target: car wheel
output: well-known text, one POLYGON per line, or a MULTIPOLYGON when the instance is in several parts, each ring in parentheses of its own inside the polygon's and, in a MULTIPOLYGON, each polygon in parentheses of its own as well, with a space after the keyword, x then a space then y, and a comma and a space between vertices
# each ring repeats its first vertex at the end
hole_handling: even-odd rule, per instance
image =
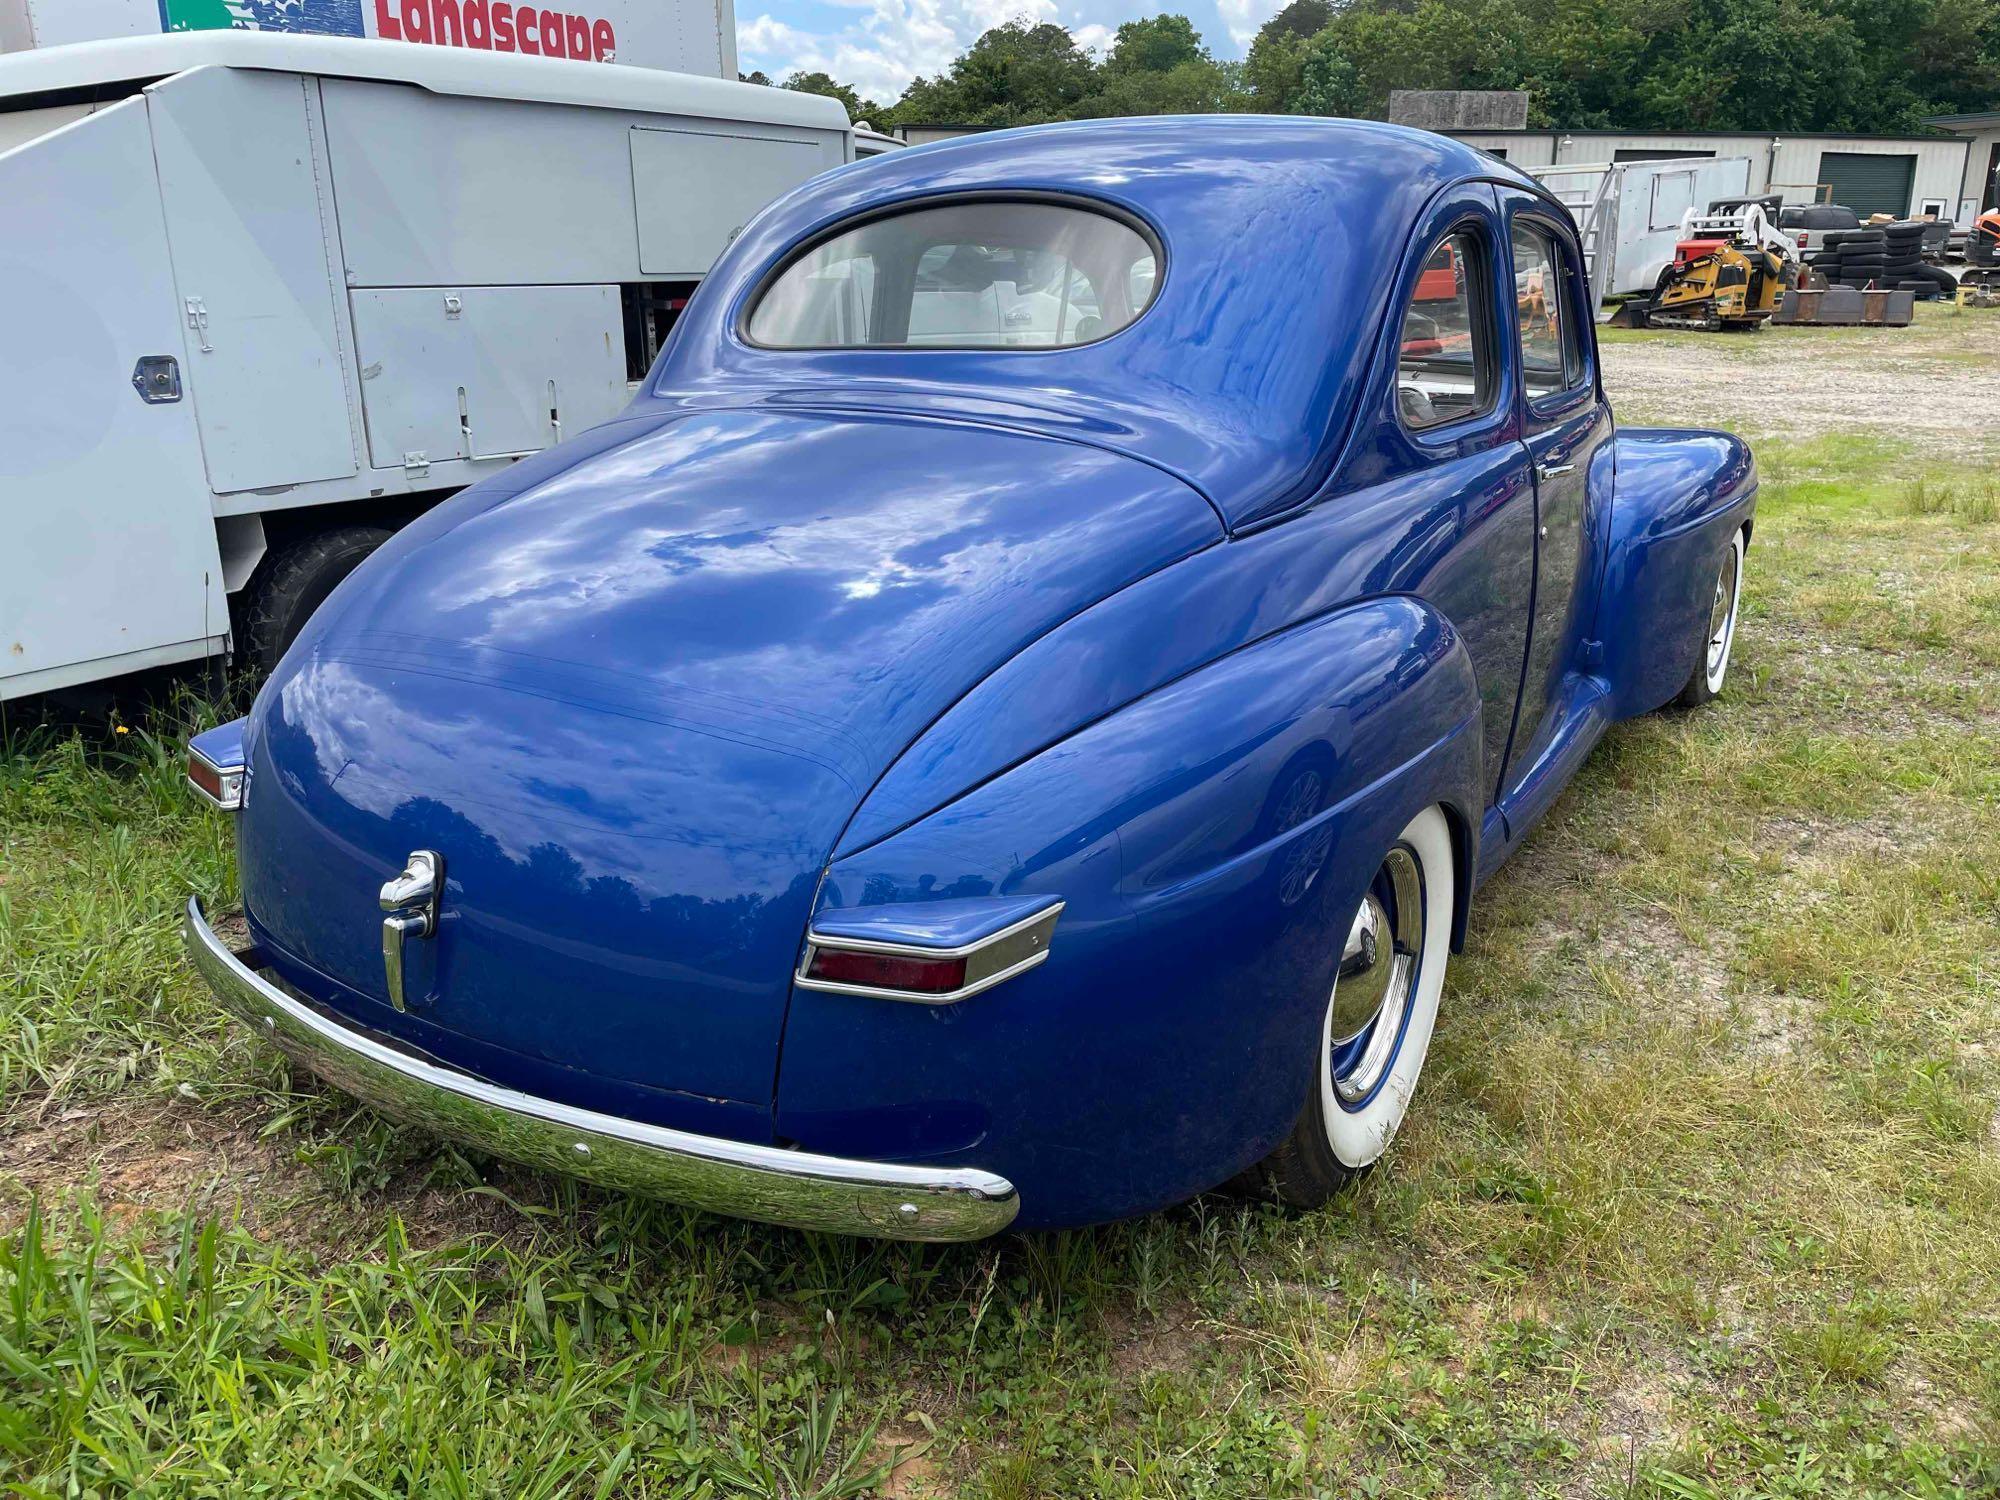
POLYGON ((1442 809, 1432 806, 1411 821, 1384 855, 1357 910, 1340 929, 1342 951, 1318 1032, 1313 1085, 1291 1135, 1249 1175, 1250 1183, 1293 1207, 1312 1208, 1327 1202, 1381 1157, 1403 1121, 1428 1048, 1448 961, 1457 875, 1450 828, 1442 809))
POLYGON ((1703 619, 1691 676, 1675 702, 1684 707, 1697 707, 1715 699, 1724 684, 1733 648, 1739 614, 1746 535, 1740 528, 1731 538, 1717 570, 1710 608, 1703 619))
POLYGON ((258 678, 268 675, 318 607, 355 567, 393 534, 380 527, 352 526, 330 529, 302 539, 265 559, 243 600, 238 641, 240 658, 258 678))

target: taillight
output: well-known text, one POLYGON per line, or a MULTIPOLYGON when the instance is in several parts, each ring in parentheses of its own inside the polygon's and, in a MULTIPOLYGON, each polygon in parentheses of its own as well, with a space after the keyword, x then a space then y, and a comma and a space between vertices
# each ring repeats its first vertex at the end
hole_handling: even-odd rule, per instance
POLYGON ((243 741, 244 719, 237 719, 195 735, 189 743, 187 761, 187 779, 198 794, 220 811, 235 812, 243 805, 246 783, 246 759, 243 741))
POLYGON ((198 751, 190 748, 187 764, 187 777, 192 786, 220 811, 234 812, 241 808, 244 772, 241 767, 221 767, 210 761, 198 751))
POLYGON ((807 979, 933 996, 951 993, 965 986, 966 958, 924 958, 821 947, 815 947, 806 972, 807 979))
POLYGON ((1039 965, 1048 958, 1053 931, 1064 904, 1051 896, 952 899, 821 912, 812 925, 795 981, 799 988, 931 1004, 947 1004, 969 997, 1039 965))

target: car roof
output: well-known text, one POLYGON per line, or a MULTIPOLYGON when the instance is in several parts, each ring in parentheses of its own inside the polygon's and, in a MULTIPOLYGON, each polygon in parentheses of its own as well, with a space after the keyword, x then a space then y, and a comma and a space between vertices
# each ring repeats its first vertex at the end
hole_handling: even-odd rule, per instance
POLYGON ((1222 115, 1082 121, 928 143, 825 174, 775 204, 743 231, 685 317, 656 383, 659 398, 699 403, 746 398, 761 385, 799 401, 842 385, 880 404, 1004 420, 1114 447, 1178 474, 1204 493, 1236 529, 1302 501, 1313 464, 1351 418, 1386 315, 1391 283, 1430 200, 1451 183, 1495 179, 1556 202, 1521 170, 1444 136, 1375 122, 1304 117, 1222 115), (760 350, 734 335, 764 279, 800 246, 857 217, 944 195, 1003 193, 1069 196, 1123 210, 1154 229, 1166 266, 1154 304, 1130 326, 1094 344, 1058 350, 760 350))

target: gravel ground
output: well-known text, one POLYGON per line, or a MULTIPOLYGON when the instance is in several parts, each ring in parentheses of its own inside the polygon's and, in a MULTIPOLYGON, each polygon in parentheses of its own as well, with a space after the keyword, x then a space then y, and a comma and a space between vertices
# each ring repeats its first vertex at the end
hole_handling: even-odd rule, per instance
POLYGON ((1813 329, 1770 327, 1754 334, 1600 331, 1608 393, 1621 419, 1629 422, 1730 427, 1747 435, 1805 439, 1831 433, 1855 433, 1920 442, 1942 439, 1968 460, 2000 449, 2000 433, 1981 419, 1980 400, 1992 393, 1992 374, 2000 368, 2000 311, 1920 304, 1916 323, 1906 329, 1813 329))

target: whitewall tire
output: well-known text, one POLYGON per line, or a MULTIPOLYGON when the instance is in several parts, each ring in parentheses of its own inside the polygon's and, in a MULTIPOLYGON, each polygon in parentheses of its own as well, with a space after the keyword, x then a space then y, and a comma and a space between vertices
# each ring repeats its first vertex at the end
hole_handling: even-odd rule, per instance
POLYGON ((1675 702, 1691 708, 1707 703, 1719 695, 1726 680, 1737 632, 1746 548, 1746 533, 1738 528, 1723 553, 1700 627, 1700 636, 1690 677, 1675 702))
POLYGON ((1450 827, 1443 810, 1433 805, 1412 819, 1384 855, 1357 911, 1339 932, 1340 959, 1317 1036, 1313 1087, 1291 1135, 1253 1174, 1277 1197, 1299 1208, 1322 1204, 1382 1156, 1403 1124, 1428 1049, 1447 968, 1458 875, 1450 827))

